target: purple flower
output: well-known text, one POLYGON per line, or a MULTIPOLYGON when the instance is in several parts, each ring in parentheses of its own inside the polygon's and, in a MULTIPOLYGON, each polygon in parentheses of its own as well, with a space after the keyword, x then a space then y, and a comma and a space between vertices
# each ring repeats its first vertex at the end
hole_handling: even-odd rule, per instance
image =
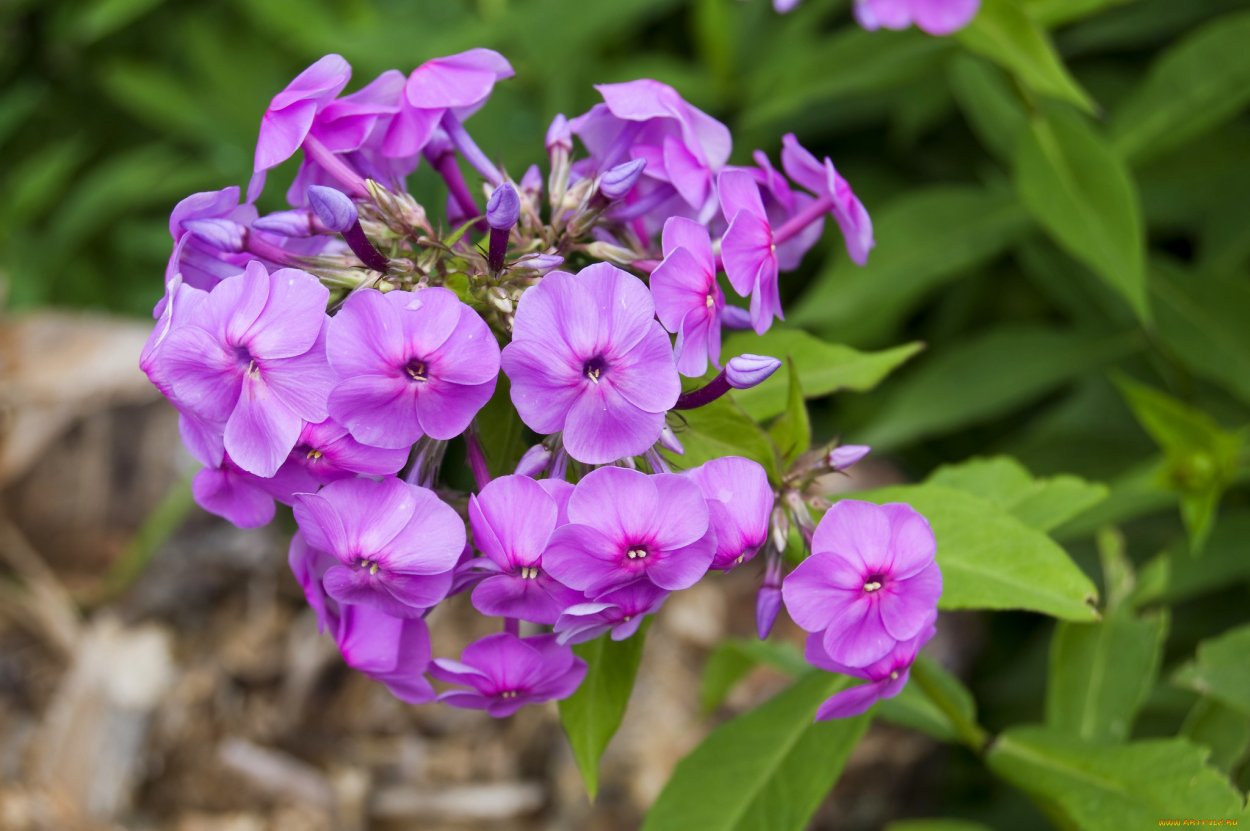
POLYGON ((848 666, 865 667, 883 658, 900 642, 915 638, 934 618, 943 582, 935 559, 936 543, 927 520, 908 505, 899 503, 880 505, 846 499, 835 504, 819 522, 811 542, 812 555, 785 578, 782 588, 784 601, 791 618, 807 632, 822 632, 822 645, 832 661, 848 666))
POLYGON ((172 328, 159 348, 162 369, 176 405, 206 422, 224 425, 224 449, 241 469, 265 477, 273 476, 296 443, 304 422, 319 422, 327 418, 326 401, 332 377, 326 364, 324 338, 328 292, 313 275, 290 268, 269 273, 259 262, 252 261, 243 274, 223 280, 172 328))
POLYGON ((408 460, 409 448, 379 448, 363 444, 355 440, 346 429, 331 419, 316 424, 306 423, 293 450, 268 487, 268 491, 280 501, 290 505, 295 493, 316 492, 320 486, 361 474, 369 476, 388 476, 397 473, 408 460))
POLYGON ((512 342, 503 349, 502 365, 511 382, 511 398, 525 424, 539 433, 563 432, 564 447, 576 460, 599 465, 645 452, 659 437, 667 410, 676 402, 681 389, 669 339, 655 319, 651 294, 640 280, 606 262, 585 267, 578 275, 554 271, 522 295, 516 309, 512 342))
POLYGON ((472 603, 481 614, 515 618, 542 624, 554 624, 563 609, 583 598, 554 579, 543 568, 543 553, 559 520, 559 504, 540 483, 526 476, 510 475, 493 480, 469 500, 469 516, 475 544, 485 556, 474 563, 490 574, 473 590, 472 603))
POLYGON ((709 509, 700 489, 693 481, 675 474, 648 475, 624 468, 606 467, 589 472, 575 487, 568 503, 569 524, 556 529, 543 559, 546 569, 558 580, 596 600, 608 591, 639 581, 646 581, 671 592, 690 587, 706 573, 716 552, 715 534, 709 532, 709 509))
POLYGON ((608 592, 595 601, 570 605, 559 617, 555 625, 555 632, 560 643, 583 643, 610 631, 611 640, 618 641, 631 637, 638 629, 645 617, 658 611, 670 593, 649 582, 639 581, 608 592))
POLYGON ((386 685, 393 695, 407 703, 420 704, 435 700, 435 691, 424 675, 431 658, 429 633, 424 619, 394 617, 371 605, 345 605, 340 611, 335 638, 346 663, 354 669, 386 685))
POLYGON ((262 118, 254 159, 254 175, 248 189, 248 201, 253 202, 263 189, 265 171, 287 160, 299 150, 313 125, 316 115, 336 98, 350 80, 352 68, 340 55, 332 54, 323 57, 302 72, 281 92, 272 99, 262 118))
POLYGON ((910 668, 920 650, 937 633, 931 620, 915 637, 898 643, 881 659, 864 667, 847 666, 834 661, 825 649, 820 634, 810 634, 806 642, 805 655, 807 662, 818 668, 863 679, 869 683, 841 691, 825 701, 818 710, 814 720, 819 721, 856 716, 866 711, 877 701, 894 697, 901 691, 908 681, 910 668))
POLYGON ((709 233, 703 225, 682 217, 671 217, 664 225, 662 236, 664 259, 651 275, 650 284, 658 316, 664 327, 678 336, 675 349, 678 372, 689 377, 701 377, 706 371, 709 360, 718 369, 721 342, 720 316, 726 302, 716 280, 716 265, 709 233))
POLYGON ((785 176, 774 168, 766 153, 757 149, 753 155, 757 167, 747 168, 758 183, 766 214, 773 228, 781 229, 788 221, 796 218, 800 225, 788 239, 777 239, 777 258, 780 272, 792 271, 799 266, 804 256, 822 238, 824 227, 823 212, 819 212, 808 221, 811 206, 816 200, 807 194, 794 191, 785 176))
POLYGON ((199 471, 194 478, 192 488, 194 499, 201 508, 226 519, 239 528, 257 528, 268 524, 275 515, 275 494, 272 487, 273 480, 258 477, 243 470, 231 461, 227 455, 218 467, 207 467, 199 471))
POLYGON ((429 672, 437 680, 468 687, 464 690, 450 690, 439 695, 439 700, 457 707, 484 710, 495 718, 510 716, 524 705, 566 698, 576 690, 586 673, 586 663, 575 656, 569 647, 558 644, 552 634, 523 639, 506 632, 485 637, 465 647, 461 660, 434 659, 429 672))
POLYGON ((774 495, 765 471, 758 463, 741 457, 724 457, 713 459, 685 474, 697 483, 708 505, 711 526, 715 533, 717 545, 711 568, 727 571, 754 557, 767 538, 774 495))
POLYGON ((980 0, 856 0, 855 9, 856 18, 863 28, 871 31, 879 28, 904 29, 913 24, 930 35, 943 36, 952 34, 970 23, 979 10, 980 0))
MULTIPOLYGON (((181 200, 171 212, 169 226, 174 245, 166 271, 166 286, 176 274, 181 274, 183 283, 194 288, 210 290, 224 279, 241 273, 252 255, 246 254, 228 255, 189 231, 188 223, 206 220, 223 219, 235 224, 246 226, 258 217, 254 205, 239 205, 240 189, 232 186, 218 191, 196 193, 181 200)), ((160 315, 164 305, 157 305, 156 316, 160 315)))
POLYGON ((511 77, 515 73, 507 60, 492 50, 477 48, 453 55, 430 60, 415 69, 407 79, 399 112, 390 124, 383 147, 387 156, 404 157, 416 155, 429 143, 446 112, 451 111, 458 121, 466 119, 485 103, 497 81, 511 77))
POLYGON ((416 292, 394 291, 384 294, 371 288, 354 292, 330 322, 327 335, 327 356, 338 381, 329 397, 329 413, 360 442, 382 448, 409 447, 424 434, 444 441, 460 434, 493 393, 499 369, 499 348, 487 324, 447 288, 425 288, 416 292))
POLYGON ((335 557, 324 551, 310 547, 301 532, 297 531, 292 538, 288 553, 288 563, 318 621, 318 632, 334 632, 338 631, 340 609, 339 604, 326 593, 322 582, 326 572, 337 564, 335 557))
POLYGON ((324 588, 328 595, 341 603, 368 603, 393 616, 416 617, 439 602, 449 592, 454 568, 465 546, 464 525, 454 510, 426 489, 391 478, 382 480, 350 479, 331 483, 315 494, 298 494, 295 499, 294 514, 309 547, 332 554, 339 562, 324 573, 324 588))
POLYGON ((874 242, 872 222, 866 210, 845 179, 839 175, 828 157, 821 161, 800 145, 793 134, 783 136, 782 164, 788 176, 817 197, 816 203, 808 207, 809 212, 818 205, 831 212, 843 235, 849 256, 857 264, 864 265, 874 242))
POLYGON ((769 328, 774 317, 783 320, 778 283, 779 264, 774 233, 754 177, 748 170, 730 169, 721 173, 719 179, 719 195, 722 212, 729 225, 722 238, 722 257, 726 274, 736 292, 751 299, 750 312, 754 330, 761 334, 769 328))

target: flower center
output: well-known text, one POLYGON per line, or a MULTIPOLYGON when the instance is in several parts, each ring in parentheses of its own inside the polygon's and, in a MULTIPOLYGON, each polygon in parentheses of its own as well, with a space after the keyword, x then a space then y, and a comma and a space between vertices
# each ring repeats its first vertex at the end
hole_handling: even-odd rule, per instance
POLYGON ((648 553, 646 549, 641 547, 631 547, 627 552, 627 556, 629 560, 645 559, 648 553))
POLYGON ((879 574, 873 574, 866 580, 863 586, 863 590, 868 593, 873 593, 883 588, 884 576, 879 574))
POLYGON ((539 575, 540 571, 538 567, 522 567, 520 570, 520 576, 525 580, 531 580, 536 579, 539 575))
POLYGON ((709 293, 706 297, 706 307, 710 309, 715 306, 715 298, 713 294, 709 293))
POLYGON ((368 569, 370 575, 375 575, 378 571, 380 567, 378 562, 369 560, 362 557, 359 562, 359 567, 363 569, 368 569))
POLYGON ((606 369, 606 363, 601 356, 596 356, 584 364, 583 371, 584 376, 594 383, 599 383, 600 377, 606 369))
POLYGON ((318 449, 315 448, 308 450, 306 457, 308 461, 315 461, 320 459, 323 457, 323 453, 318 449))
POLYGON ((428 380, 428 366, 424 361, 418 360, 413 360, 405 368, 408 375, 413 381, 423 382, 428 380))
POLYGON ((518 695, 518 692, 514 690, 506 690, 499 693, 500 698, 507 700, 515 699, 518 695))
POLYGON ((892 681, 898 679, 899 675, 898 671, 896 670, 891 672, 889 677, 892 681))

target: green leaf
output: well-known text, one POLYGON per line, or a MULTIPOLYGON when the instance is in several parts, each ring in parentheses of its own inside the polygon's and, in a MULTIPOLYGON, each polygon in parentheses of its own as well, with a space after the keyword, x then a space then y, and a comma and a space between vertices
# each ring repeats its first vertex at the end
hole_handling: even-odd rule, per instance
POLYGON ((1216 638, 1204 641, 1198 646, 1195 660, 1182 666, 1173 677, 1175 683, 1192 689, 1245 715, 1250 716, 1250 624, 1230 630, 1216 638))
POLYGON ((1236 585, 1250 582, 1250 557, 1246 557, 1246 540, 1250 538, 1250 513, 1243 512, 1226 514, 1216 525, 1203 551, 1203 556, 1197 559, 1191 555, 1186 545, 1177 545, 1149 562, 1141 571, 1133 601, 1137 605, 1156 602, 1174 604, 1236 585))
POLYGON ((875 713, 878 718, 895 725, 920 732, 940 742, 955 743, 960 742, 960 737, 948 716, 914 683, 908 683, 897 696, 880 701, 876 706, 875 713))
POLYGON ((786 466, 811 447, 811 425, 800 380, 793 359, 787 357, 786 362, 789 384, 786 409, 770 427, 769 432, 786 466))
POLYGON ((1250 716, 1204 696, 1196 702, 1187 715, 1180 732, 1181 736, 1206 747, 1211 751, 1209 763, 1228 773, 1232 771, 1245 759, 1250 748, 1250 716))
POLYGON ((630 699, 643 652, 649 620, 645 622, 635 635, 622 641, 614 641, 606 634, 594 640, 574 647, 574 652, 588 664, 587 674, 580 687, 569 697, 559 702, 560 718, 591 800, 597 795, 599 764, 601 756, 620 725, 630 699))
POLYGON ((965 686, 953 675, 932 660, 920 657, 912 664, 910 686, 917 687, 944 717, 954 734, 975 752, 980 752, 987 739, 987 733, 978 725, 975 701, 965 686))
MULTIPOLYGON (((922 349, 922 343, 911 343, 876 352, 861 352, 846 346, 827 343, 801 330, 774 327, 763 336, 745 332, 736 333, 727 339, 723 348, 724 355, 755 354, 792 358, 805 396, 815 398, 840 390, 865 391, 876 386, 892 371, 922 349)), ((761 384, 748 390, 738 390, 733 393, 735 399, 745 412, 756 419, 763 419, 780 414, 786 409, 787 389, 783 379, 776 374, 761 384)))
POLYGON ((952 92, 971 127, 985 147, 1001 159, 1010 160, 1014 153, 1020 136, 1030 126, 1024 102, 1003 72, 989 62, 970 55, 961 55, 950 63, 949 76, 952 92))
POLYGON ((1164 452, 1167 458, 1166 484, 1180 495, 1182 516, 1189 534, 1193 552, 1201 551, 1211 527, 1220 497, 1237 475, 1239 455, 1243 444, 1243 435, 1226 432, 1206 414, 1167 395, 1123 376, 1114 379, 1138 421, 1164 452))
POLYGON ((1135 336, 1014 325, 976 334, 973 338, 950 346, 896 381, 861 438, 864 443, 888 449, 998 417, 1039 398, 1077 376, 1097 368, 1129 352, 1136 344, 1135 336))
POLYGON ((1107 491, 1104 485, 1088 482, 1072 475, 1061 475, 1045 479, 1035 479, 1023 465, 1011 457, 998 456, 990 458, 977 458, 955 465, 946 465, 937 469, 926 481, 931 484, 962 490, 987 500, 1011 514, 1028 526, 1041 531, 1049 531, 1106 499, 1107 491))
POLYGON ((907 192, 872 213, 877 246, 865 266, 857 266, 843 254, 836 255, 787 314, 790 324, 810 327, 856 344, 889 338, 900 322, 939 286, 966 275, 977 266, 997 256, 1023 236, 1032 223, 1014 193, 1005 188, 980 188, 942 186, 907 192))
POLYGON ((1042 532, 1030 528, 998 506, 963 491, 932 484, 890 487, 854 495, 876 503, 905 502, 924 515, 932 525, 938 545, 937 560, 943 573, 943 593, 939 601, 939 609, 1022 609, 1080 622, 1096 620, 1097 590, 1092 582, 1058 545, 1042 532))
POLYGON ((1143 224, 1136 187, 1122 159, 1080 115, 1056 108, 1033 119, 1030 130, 1023 134, 1015 157, 1015 182, 1023 203, 1059 246, 1094 270, 1109 285, 1122 295, 1143 322, 1151 322, 1144 257, 1145 248, 1143 224))
POLYGON ((837 781, 849 755, 866 728, 869 716, 813 723, 814 712, 825 699, 850 685, 847 678, 815 671, 753 711, 719 726, 679 764, 645 819, 643 831, 685 831, 692 828, 737 831, 804 828, 824 797, 837 781))
POLYGON ((1110 610, 1101 622, 1082 624, 1061 622, 1056 628, 1051 645, 1046 697, 1046 722, 1049 727, 1087 740, 1111 742, 1128 740, 1135 715, 1147 698, 1157 679, 1169 622, 1167 609, 1137 617, 1127 606, 1110 610))
POLYGON ((1089 96, 1070 75, 1046 33, 1031 18, 1028 12, 1018 0, 984 0, 976 18, 956 36, 966 48, 996 62, 1015 75, 1021 83, 1038 94, 1063 100, 1092 113, 1096 108, 1089 96))
POLYGON ((1116 109, 1111 124, 1111 136, 1118 151, 1132 163, 1139 163, 1185 145, 1240 113, 1250 101, 1250 51, 1245 47, 1250 41, 1250 12, 1220 17, 1188 35, 1158 56, 1142 84, 1116 109))
POLYGON ((742 456, 759 462, 769 474, 771 481, 779 481, 780 474, 776 449, 771 439, 753 418, 745 413, 729 395, 697 409, 670 412, 669 421, 684 449, 684 455, 663 451, 670 463, 681 469, 692 469, 714 458, 731 455, 742 456))
POLYGON ((718 708, 736 684, 755 668, 762 665, 770 666, 790 676, 801 676, 811 669, 799 651, 789 644, 749 639, 732 639, 722 641, 708 658, 700 681, 700 700, 704 713, 711 713, 718 708))
POLYGON ((1138 0, 1027 0, 1028 12, 1032 18, 1048 28, 1069 23, 1092 16, 1110 7, 1134 2, 1138 0))
POLYGON ((1223 277, 1215 274, 1183 271, 1176 267, 1159 263, 1152 274, 1151 288, 1159 335, 1191 372, 1221 386, 1236 396, 1244 403, 1250 405, 1250 327, 1245 324, 1250 317, 1250 287, 1241 276, 1223 277))
POLYGON ((1182 739, 1152 740, 1113 745, 1083 741, 1045 728, 1017 727, 1000 734, 987 756, 988 766, 1000 777, 1041 800, 1062 818, 1061 827, 1081 828, 1085 831, 1120 831, 1127 828, 1157 827, 1160 818, 1240 818, 1243 808, 1241 796, 1218 771, 1203 764, 1208 752, 1182 739))

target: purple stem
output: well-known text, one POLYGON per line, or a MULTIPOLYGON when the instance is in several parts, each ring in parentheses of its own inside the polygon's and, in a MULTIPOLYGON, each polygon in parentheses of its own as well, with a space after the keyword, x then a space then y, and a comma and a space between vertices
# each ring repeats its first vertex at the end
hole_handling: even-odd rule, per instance
POLYGON ((308 135, 304 140, 303 148, 307 156, 320 166, 343 186, 348 195, 356 198, 369 199, 370 195, 362 177, 338 155, 334 153, 312 135, 308 135))
POLYGON ((833 201, 831 195, 825 194, 794 215, 773 232, 773 245, 779 245, 783 244, 795 236, 813 222, 820 218, 833 207, 833 201))
POLYGON ((442 126, 450 139, 457 149, 465 158, 483 177, 490 184, 494 187, 499 186, 504 181, 498 169, 481 150, 471 138, 459 120, 449 109, 444 115, 442 121, 442 126))
POLYGON ((454 153, 446 152, 434 157, 427 153, 426 157, 445 182, 452 197, 466 217, 473 217, 480 216, 481 212, 466 184, 461 170, 456 162, 454 153))
POLYGON ((680 396, 673 408, 677 410, 695 409, 706 405, 722 396, 730 390, 731 386, 723 370, 711 381, 707 385, 684 394, 680 396))
POLYGON ((488 262, 491 272, 496 275, 502 270, 509 243, 510 229, 497 229, 491 228, 489 239, 488 262))

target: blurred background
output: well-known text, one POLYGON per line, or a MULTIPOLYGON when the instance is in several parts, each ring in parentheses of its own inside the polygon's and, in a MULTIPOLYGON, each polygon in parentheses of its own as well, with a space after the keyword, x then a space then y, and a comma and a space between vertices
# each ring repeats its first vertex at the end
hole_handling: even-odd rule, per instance
MULTIPOLYGON (((1250 568, 1245 466, 1210 449, 1250 420, 1250 62, 1250 3, 1242 0, 1009 0, 1064 60, 1084 124, 1111 167, 1075 167, 1074 177, 1096 223, 1109 201, 1146 235, 1146 323, 1056 225, 1017 151, 1020 132, 1058 108, 977 37, 935 39, 916 31, 863 33, 843 0, 810 0, 783 17, 765 0, 482 0, 457 4, 443 0, 0 0, 0 744, 0 828, 634 828, 679 758, 713 725, 780 689, 784 674, 759 668, 710 714, 701 711, 700 670, 719 640, 752 632, 755 572, 709 581, 673 599, 651 633, 630 715, 606 757, 600 801, 588 804, 552 707, 500 722, 449 708, 403 706, 342 665, 330 640, 319 637, 285 562, 284 526, 241 532, 194 509, 174 417, 135 367, 170 249, 168 210, 187 193, 247 183, 260 114, 271 97, 316 57, 338 51, 354 66, 353 90, 378 73, 480 45, 502 51, 518 72, 468 124, 479 145, 516 175, 543 158, 543 132, 555 113, 578 114, 598 100, 591 83, 657 77, 732 127, 738 164, 760 148, 776 160, 784 132, 832 158, 874 216, 878 245, 867 268, 854 268, 831 233, 782 284, 788 322, 863 350, 922 340, 926 349, 872 393, 836 395, 814 410, 816 436, 875 446, 847 487, 920 479, 946 461, 1009 453, 1038 475, 1072 473, 1110 486, 1110 500, 1055 533, 1092 576, 1100 575, 1090 532, 1117 524, 1148 588, 1143 602, 1173 606, 1163 675, 1199 641, 1243 619, 1250 568), (1145 429, 1114 383, 1127 374, 1202 412, 1185 440, 1145 429), (1182 515, 1211 529, 1202 559, 1193 558, 1182 515), (1179 100, 1181 130, 1162 130, 1150 120, 1179 100)), ((911 816, 956 816, 1016 829, 1049 827, 1032 803, 992 778, 969 753, 883 722, 871 729, 814 827, 871 830, 911 816)), ((1030 615, 947 615, 933 648, 973 689, 987 729, 1040 719, 1051 623, 1030 615)), ((1184 726, 1197 694, 1164 682, 1146 704, 1136 733, 1168 736, 1184 726)), ((481 628, 464 603, 435 619, 435 654, 453 654, 481 628)), ((283 169, 260 207, 275 210, 293 170, 283 169)), ((1223 762, 1245 789, 1244 747, 1223 762)), ((438 193, 421 169, 411 183, 418 198, 438 193)))

